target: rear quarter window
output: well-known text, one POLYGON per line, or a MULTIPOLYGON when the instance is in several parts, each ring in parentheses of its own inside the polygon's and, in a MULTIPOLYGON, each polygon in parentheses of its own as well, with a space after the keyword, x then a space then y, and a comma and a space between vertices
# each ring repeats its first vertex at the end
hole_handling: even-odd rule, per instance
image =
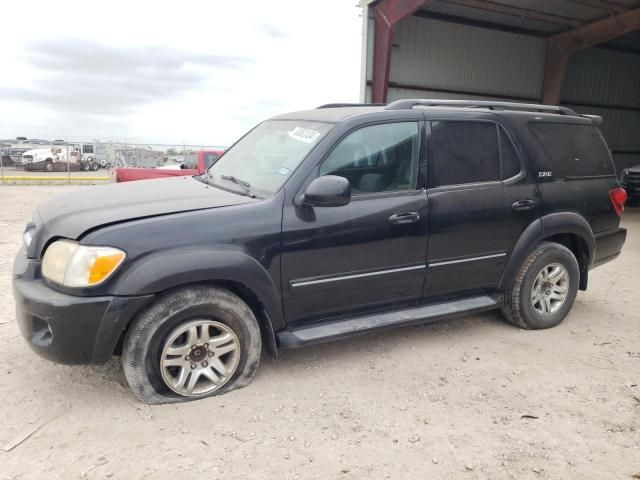
POLYGON ((535 122, 528 125, 533 136, 537 140, 545 158, 539 160, 538 168, 540 176, 551 176, 557 179, 563 178, 614 175, 615 172, 610 152, 598 128, 594 125, 568 124, 545 122, 535 122))

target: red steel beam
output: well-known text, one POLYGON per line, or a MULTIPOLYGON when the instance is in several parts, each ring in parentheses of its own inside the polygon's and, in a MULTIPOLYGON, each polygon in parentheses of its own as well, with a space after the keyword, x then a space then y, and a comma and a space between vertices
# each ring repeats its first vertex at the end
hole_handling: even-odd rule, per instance
POLYGON ((558 104, 560 100, 561 89, 568 62, 570 55, 582 50, 607 41, 630 32, 640 29, 640 7, 619 15, 611 16, 569 31, 550 36, 547 41, 547 55, 544 85, 543 100, 544 104, 558 104))
POLYGON ((373 60, 372 97, 373 103, 385 103, 387 99, 393 32, 395 25, 401 20, 409 16, 432 0, 381 0, 374 8, 375 28, 373 60))

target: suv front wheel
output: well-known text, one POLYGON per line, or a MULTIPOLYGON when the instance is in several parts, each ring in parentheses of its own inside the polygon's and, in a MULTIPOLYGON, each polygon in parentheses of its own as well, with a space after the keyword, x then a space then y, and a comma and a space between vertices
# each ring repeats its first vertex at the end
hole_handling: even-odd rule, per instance
POLYGON ((577 294, 579 283, 579 266, 574 254, 564 246, 556 243, 546 242, 541 242, 525 261, 521 268, 511 289, 505 292, 505 298, 502 308, 502 313, 509 322, 524 329, 542 329, 556 326, 563 320, 570 310, 577 294))
POLYGON ((156 404, 198 399, 220 394, 245 386, 252 380, 259 363, 261 351, 261 338, 259 326, 252 311, 239 297, 227 290, 203 285, 182 288, 163 294, 136 319, 126 335, 122 358, 124 373, 131 388, 138 399, 149 404, 156 404))

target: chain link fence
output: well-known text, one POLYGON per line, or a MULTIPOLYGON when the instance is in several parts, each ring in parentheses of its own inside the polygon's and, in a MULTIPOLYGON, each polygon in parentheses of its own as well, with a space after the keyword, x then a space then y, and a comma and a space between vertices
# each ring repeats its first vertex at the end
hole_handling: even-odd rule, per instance
POLYGON ((59 140, 50 142, 19 137, 15 140, 0 140, 0 185, 31 183, 35 184, 74 183, 94 183, 111 181, 111 169, 115 167, 162 167, 180 164, 198 151, 222 149, 225 147, 184 143, 180 145, 151 143, 105 142, 72 142, 59 140))

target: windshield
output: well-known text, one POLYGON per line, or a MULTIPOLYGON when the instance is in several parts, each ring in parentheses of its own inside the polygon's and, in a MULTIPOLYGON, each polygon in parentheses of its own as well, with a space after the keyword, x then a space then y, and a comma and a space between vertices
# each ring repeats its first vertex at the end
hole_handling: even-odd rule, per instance
POLYGON ((270 196, 277 192, 306 156, 334 125, 318 122, 285 120, 287 121, 270 120, 259 125, 235 144, 215 163, 210 167, 204 179, 214 184, 246 193, 265 197, 270 196))

